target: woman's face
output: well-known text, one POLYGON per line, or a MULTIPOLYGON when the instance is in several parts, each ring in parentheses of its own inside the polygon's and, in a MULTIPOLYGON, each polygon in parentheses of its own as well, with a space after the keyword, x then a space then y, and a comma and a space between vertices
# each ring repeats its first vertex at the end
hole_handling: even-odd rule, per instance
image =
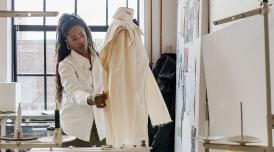
POLYGON ((73 50, 81 54, 87 51, 88 51, 88 47, 87 36, 85 32, 84 28, 78 25, 71 27, 68 32, 67 39, 66 41, 68 45, 70 45, 73 50))

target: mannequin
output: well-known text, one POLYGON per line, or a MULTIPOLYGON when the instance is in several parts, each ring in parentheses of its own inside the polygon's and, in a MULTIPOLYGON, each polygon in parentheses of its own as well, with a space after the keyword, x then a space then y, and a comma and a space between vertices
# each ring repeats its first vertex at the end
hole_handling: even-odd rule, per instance
POLYGON ((115 147, 140 145, 142 141, 146 141, 148 144, 148 136, 147 132, 148 114, 151 119, 152 125, 159 125, 171 122, 170 116, 168 111, 153 75, 149 67, 149 60, 140 36, 142 32, 136 24, 132 21, 134 9, 119 7, 116 11, 113 17, 113 21, 107 32, 103 48, 100 53, 100 60, 103 66, 103 80, 104 88, 107 92, 109 97, 106 101, 106 105, 105 109, 106 113, 107 143, 115 147))

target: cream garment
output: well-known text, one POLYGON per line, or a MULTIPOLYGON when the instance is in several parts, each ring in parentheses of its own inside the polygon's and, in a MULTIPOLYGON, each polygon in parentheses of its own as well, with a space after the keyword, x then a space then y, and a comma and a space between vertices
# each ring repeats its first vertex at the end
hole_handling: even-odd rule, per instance
POLYGON ((95 106, 91 106, 87 104, 87 100, 88 96, 92 95, 93 96, 98 93, 102 93, 102 68, 99 59, 92 50, 93 55, 91 56, 92 62, 92 71, 90 71, 91 66, 88 59, 87 59, 71 49, 71 54, 59 63, 58 71, 60 75, 62 85, 64 89, 63 90, 62 105, 61 103, 60 117, 61 127, 66 134, 74 136, 85 141, 89 141, 90 137, 90 134, 94 118, 99 136, 101 140, 106 137, 105 123, 104 118, 105 118, 103 109, 99 109, 95 106))
POLYGON ((133 9, 125 8, 120 7, 113 16, 113 22, 107 32, 103 48, 100 52, 100 59, 103 66, 103 75, 104 87, 108 92, 109 97, 107 101, 106 111, 107 135, 107 144, 110 144, 116 147, 123 145, 129 146, 136 145, 140 145, 142 139, 143 140, 148 141, 147 127, 148 119, 148 114, 149 114, 153 125, 158 125, 167 123, 171 121, 169 114, 157 84, 149 67, 149 60, 147 56, 147 53, 142 43, 140 35, 142 32, 132 21, 133 9))

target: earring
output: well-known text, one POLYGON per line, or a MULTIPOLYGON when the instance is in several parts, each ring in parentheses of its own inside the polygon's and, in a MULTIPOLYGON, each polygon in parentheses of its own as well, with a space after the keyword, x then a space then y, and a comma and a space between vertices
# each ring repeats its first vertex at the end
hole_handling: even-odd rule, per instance
POLYGON ((67 45, 67 49, 70 50, 71 50, 71 47, 68 43, 67 45))

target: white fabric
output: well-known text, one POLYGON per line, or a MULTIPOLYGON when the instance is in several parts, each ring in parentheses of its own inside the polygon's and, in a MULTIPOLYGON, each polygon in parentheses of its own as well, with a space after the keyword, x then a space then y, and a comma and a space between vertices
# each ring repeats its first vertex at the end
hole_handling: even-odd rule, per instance
POLYGON ((153 125, 158 125, 171 122, 169 114, 157 84, 149 67, 149 60, 145 49, 142 43, 140 35, 142 33, 138 26, 137 26, 132 22, 133 10, 128 8, 118 8, 113 18, 113 22, 107 32, 103 48, 100 52, 100 59, 103 66, 103 73, 104 87, 107 91, 109 96, 105 110, 106 110, 107 136, 107 144, 110 144, 116 147, 123 145, 140 145, 141 140, 148 141, 147 128, 148 115, 149 113, 153 125))
POLYGON ((95 121, 100 140, 106 137, 105 125, 104 118, 105 118, 103 109, 99 109, 94 106, 87 105, 87 98, 103 91, 102 86, 102 68, 99 59, 93 51, 92 60, 92 71, 90 71, 91 65, 88 59, 82 56, 75 51, 71 50, 71 54, 62 61, 59 64, 58 70, 63 88, 63 94, 60 114, 60 118, 61 126, 65 133, 86 141, 89 141, 90 137, 90 134, 93 122, 95 118, 95 121))

